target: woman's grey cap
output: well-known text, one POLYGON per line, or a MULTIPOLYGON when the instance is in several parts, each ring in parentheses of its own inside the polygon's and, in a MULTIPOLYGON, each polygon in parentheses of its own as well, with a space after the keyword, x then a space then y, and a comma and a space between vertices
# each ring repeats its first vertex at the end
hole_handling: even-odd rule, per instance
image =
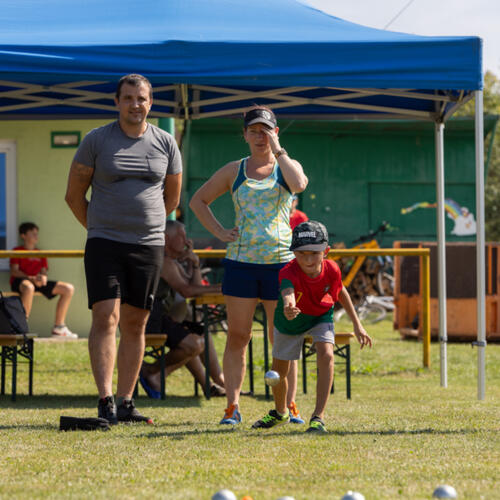
POLYGON ((292 242, 289 249, 292 251, 324 251, 328 245, 328 233, 325 226, 321 222, 309 220, 311 221, 302 222, 294 228, 292 235, 292 242))
POLYGON ((260 108, 249 110, 244 116, 244 127, 246 128, 251 125, 258 123, 261 123, 273 129, 277 127, 277 121, 275 116, 272 111, 260 108))

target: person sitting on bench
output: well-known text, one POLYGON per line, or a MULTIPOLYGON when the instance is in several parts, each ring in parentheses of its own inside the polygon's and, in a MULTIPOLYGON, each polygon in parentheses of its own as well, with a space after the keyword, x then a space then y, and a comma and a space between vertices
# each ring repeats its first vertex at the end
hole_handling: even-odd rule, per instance
MULTIPOLYGON (((184 225, 178 221, 170 221, 166 222, 165 241, 165 252, 161 275, 152 311, 146 326, 146 333, 166 333, 168 337, 166 343, 169 350, 165 357, 165 371, 166 377, 177 369, 185 365, 200 385, 204 388, 205 374, 203 363, 204 340, 202 324, 186 321, 187 307, 185 298, 211 293, 220 293, 221 285, 203 285, 198 256, 193 251, 193 242, 187 239, 184 225)), ((147 394, 154 399, 160 399, 160 363, 158 361, 152 364, 143 363, 140 375, 140 382, 147 394)), ((210 396, 225 396, 224 379, 211 336, 209 337, 210 375, 213 381, 210 391, 210 396)))
MULTIPOLYGON (((43 257, 10 258, 10 269, 11 273, 10 282, 12 291, 19 293, 26 313, 26 318, 30 315, 34 293, 39 292, 49 299, 59 296, 55 316, 55 321, 51 336, 75 339, 79 337, 65 325, 66 316, 74 291, 74 285, 60 281, 52 281, 47 279, 48 265, 47 259, 43 257)), ((19 234, 23 244, 14 248, 13 250, 38 250, 37 246, 39 229, 34 222, 24 222, 19 227, 19 234)))

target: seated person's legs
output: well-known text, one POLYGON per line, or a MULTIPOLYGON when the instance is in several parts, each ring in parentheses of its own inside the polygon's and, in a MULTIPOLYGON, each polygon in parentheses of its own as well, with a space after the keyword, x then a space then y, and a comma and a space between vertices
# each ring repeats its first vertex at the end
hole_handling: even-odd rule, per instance
MULTIPOLYGON (((146 329, 146 333, 160 333, 164 332, 168 334, 166 345, 169 349, 165 357, 166 377, 175 370, 184 365, 193 358, 197 356, 203 351, 204 345, 203 337, 198 333, 191 333, 188 323, 178 323, 171 320, 168 316, 164 315, 161 320, 161 326, 155 325, 156 315, 154 309, 146 329)), ((141 374, 146 380, 149 386, 157 392, 160 388, 160 363, 159 360, 152 364, 143 363, 141 374)))
MULTIPOLYGON (((212 335, 209 335, 209 353, 210 367, 209 365, 210 376, 214 382, 216 384, 221 387, 224 387, 224 377, 222 369, 219 362, 212 335)), ((205 352, 204 349, 200 356, 201 361, 205 366, 205 352)), ((199 327, 201 328, 201 324, 199 327)))
POLYGON ((55 322, 51 335, 77 339, 78 335, 70 331, 65 324, 66 315, 74 292, 74 287, 72 284, 58 281, 48 281, 44 286, 36 286, 30 280, 23 278, 15 278, 11 286, 12 291, 19 293, 28 319, 32 308, 33 297, 35 292, 39 292, 49 299, 60 296, 56 308, 55 322))
POLYGON ((72 337, 74 334, 75 338, 77 335, 72 333, 65 324, 66 316, 74 291, 74 286, 69 283, 57 281, 52 290, 52 294, 60 296, 56 306, 55 321, 53 331, 53 335, 72 337))
MULTIPOLYGON (((210 388, 210 396, 225 396, 226 394, 224 387, 224 377, 219 362, 211 334, 209 337, 209 349, 210 365, 209 370, 210 376, 213 382, 210 388)), ((205 389, 205 363, 204 348, 200 355, 193 358, 186 364, 186 366, 192 374, 196 381, 205 389)))
POLYGON ((27 279, 21 278, 16 278, 12 283, 11 288, 13 292, 19 293, 24 308, 26 313, 26 317, 29 318, 32 306, 33 298, 35 290, 35 286, 32 282, 27 279))

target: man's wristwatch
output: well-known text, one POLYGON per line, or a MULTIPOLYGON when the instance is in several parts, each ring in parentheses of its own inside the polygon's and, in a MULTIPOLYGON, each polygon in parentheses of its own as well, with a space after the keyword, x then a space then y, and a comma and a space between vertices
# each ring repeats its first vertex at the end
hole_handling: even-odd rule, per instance
POLYGON ((282 155, 287 155, 287 151, 283 148, 281 149, 275 153, 274 154, 275 158, 277 159, 282 155))

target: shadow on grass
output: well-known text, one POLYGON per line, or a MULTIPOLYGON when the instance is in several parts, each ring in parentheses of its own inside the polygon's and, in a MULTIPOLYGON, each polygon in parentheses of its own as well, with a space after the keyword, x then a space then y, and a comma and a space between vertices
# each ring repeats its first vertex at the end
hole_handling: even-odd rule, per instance
MULTIPOLYGON (((73 407, 78 408, 97 408, 97 396, 83 395, 40 395, 31 396, 17 395, 16 402, 11 401, 10 395, 0 396, 0 408, 5 409, 52 409, 73 407)), ((159 400, 142 397, 135 399, 136 404, 139 408, 142 406, 164 408, 192 408, 201 407, 202 398, 194 396, 185 396, 167 395, 166 400, 159 400)))
MULTIPOLYGON (((150 432, 142 434, 136 435, 133 437, 145 437, 150 439, 165 438, 169 438, 175 440, 181 440, 190 436, 196 437, 200 435, 200 434, 211 435, 225 434, 234 432, 238 432, 234 427, 230 426, 219 427, 221 428, 213 429, 196 429, 180 431, 150 432)), ((169 424, 178 428, 178 423, 174 424, 169 424)))
POLYGON ((426 428, 422 429, 407 429, 401 430, 395 429, 364 431, 348 431, 332 430, 327 433, 337 436, 362 435, 384 436, 397 435, 423 435, 427 434, 436 435, 455 435, 476 434, 480 432, 484 432, 484 430, 470 428, 458 429, 439 429, 426 428))
MULTIPOLYGON (((325 434, 311 433, 306 433, 305 430, 296 430, 289 432, 271 432, 260 430, 243 429, 230 426, 222 427, 215 429, 202 429, 196 428, 189 430, 167 431, 163 432, 155 431, 133 436, 136 437, 144 437, 152 439, 161 438, 182 439, 193 436, 194 437, 203 434, 211 435, 216 434, 225 434, 233 432, 239 432, 247 438, 252 437, 260 439, 294 436, 303 436, 307 438, 316 437, 326 438, 333 437, 354 435, 382 436, 403 435, 457 435, 476 434, 483 431, 469 428, 449 430, 450 429, 433 429, 429 428, 408 430, 383 430, 361 431, 345 431, 333 430, 329 431, 325 434)), ((179 423, 172 423, 168 424, 157 424, 156 427, 164 426, 178 427, 179 423)), ((187 422, 182 425, 189 425, 191 423, 187 422)), ((192 423, 191 425, 196 425, 196 423, 192 423)))
POLYGON ((58 425, 50 424, 17 424, 15 425, 0 425, 0 431, 5 430, 14 430, 18 431, 21 430, 25 430, 29 431, 36 430, 48 431, 49 430, 58 430, 58 425))

